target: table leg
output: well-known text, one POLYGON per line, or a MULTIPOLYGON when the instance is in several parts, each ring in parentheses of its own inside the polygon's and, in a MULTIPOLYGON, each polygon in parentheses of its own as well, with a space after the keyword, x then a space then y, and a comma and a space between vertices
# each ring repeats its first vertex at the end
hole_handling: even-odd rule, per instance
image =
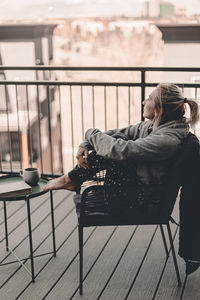
POLYGON ((33 282, 35 281, 34 270, 34 265, 33 250, 32 235, 31 222, 30 205, 30 201, 28 196, 27 195, 26 201, 27 205, 27 209, 28 223, 29 236, 30 252, 31 265, 32 281, 33 282))
POLYGON ((54 257, 56 257, 56 248, 55 233, 55 229, 54 218, 54 214, 53 199, 53 193, 54 192, 50 191, 50 197, 51 211, 52 227, 52 231, 53 245, 53 249, 54 257))
POLYGON ((4 222, 5 232, 6 246, 6 251, 9 251, 8 246, 8 233, 7 218, 7 214, 6 205, 6 201, 4 201, 4 222))

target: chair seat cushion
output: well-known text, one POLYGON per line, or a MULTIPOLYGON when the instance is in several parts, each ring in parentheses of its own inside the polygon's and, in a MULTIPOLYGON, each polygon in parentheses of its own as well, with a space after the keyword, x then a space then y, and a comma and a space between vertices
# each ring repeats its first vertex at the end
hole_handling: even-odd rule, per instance
POLYGON ((76 208, 77 215, 80 223, 85 227, 94 226, 126 225, 157 224, 163 224, 168 222, 169 218, 160 215, 150 214, 149 210, 145 210, 142 208, 126 208, 122 207, 117 209, 113 212, 111 209, 109 204, 105 197, 102 189, 98 189, 94 191, 89 193, 84 197, 80 194, 74 195, 74 201, 76 208))

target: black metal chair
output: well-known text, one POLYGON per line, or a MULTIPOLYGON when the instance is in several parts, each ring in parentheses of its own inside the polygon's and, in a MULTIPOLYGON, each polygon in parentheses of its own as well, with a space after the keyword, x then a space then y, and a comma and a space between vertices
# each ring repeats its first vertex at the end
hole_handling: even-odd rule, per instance
MULTIPOLYGON (((168 192, 168 195, 161 195, 160 200, 152 201, 152 195, 151 197, 150 205, 145 205, 139 208, 134 207, 131 209, 117 211, 113 211, 113 207, 105 195, 105 190, 103 185, 103 181, 105 176, 105 172, 101 172, 95 176, 94 181, 95 185, 86 187, 82 194, 77 193, 74 197, 78 219, 79 250, 80 258, 80 282, 79 291, 82 296, 83 289, 83 231, 84 227, 97 226, 129 225, 159 225, 166 255, 168 257, 169 253, 163 228, 163 225, 166 225, 168 233, 170 245, 172 252, 173 260, 177 278, 178 285, 181 285, 181 281, 177 261, 169 222, 173 221, 171 214, 181 185, 181 169, 185 160, 190 158, 193 138, 197 138, 191 133, 189 133, 183 144, 181 151, 175 160, 173 166, 170 170, 165 183, 165 188, 168 192)), ((156 185, 154 188, 156 191, 156 185)))

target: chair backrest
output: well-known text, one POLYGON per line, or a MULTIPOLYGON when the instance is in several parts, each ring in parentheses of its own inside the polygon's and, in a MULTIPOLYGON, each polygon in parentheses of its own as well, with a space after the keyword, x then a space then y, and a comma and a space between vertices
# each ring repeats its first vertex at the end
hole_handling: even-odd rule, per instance
POLYGON ((186 166, 190 165, 192 161, 193 160, 199 156, 199 141, 197 137, 193 133, 189 132, 186 138, 183 140, 180 151, 178 153, 175 157, 171 167, 168 173, 166 184, 167 192, 165 200, 167 202, 163 205, 163 209, 165 209, 167 214, 170 216, 174 207, 175 202, 176 200, 177 194, 180 188, 184 184, 185 178, 185 170, 186 166))
POLYGON ((200 166, 199 142, 195 135, 191 135, 191 136, 188 140, 188 145, 186 145, 186 148, 190 154, 189 159, 184 160, 184 164, 182 166, 182 186, 180 196, 180 204, 179 202, 180 210, 180 217, 179 224, 180 222, 179 239, 179 255, 185 259, 189 258, 195 260, 200 260, 200 235, 197 233, 200 226, 200 217, 199 219, 200 205, 199 197, 200 195, 199 188, 200 166))

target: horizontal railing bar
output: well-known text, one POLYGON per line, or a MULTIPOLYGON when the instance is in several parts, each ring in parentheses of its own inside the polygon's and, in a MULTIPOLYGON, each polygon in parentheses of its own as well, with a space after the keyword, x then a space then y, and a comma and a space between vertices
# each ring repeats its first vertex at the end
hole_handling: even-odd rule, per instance
MULTIPOLYGON (((43 172, 45 173, 41 173, 41 177, 48 177, 55 178, 59 177, 63 175, 62 173, 49 173, 43 172)), ((1 175, 11 175, 9 174, 14 175, 19 175, 19 172, 11 171, 1 170, 1 175)))
MULTIPOLYGON (((85 86, 119 86, 146 87, 154 87, 158 85, 158 83, 145 83, 137 82, 139 83, 125 82, 78 82, 50 81, 16 81, 4 80, 0 80, 0 85, 32 85, 57 86, 71 86, 69 85, 78 86, 82 85, 85 86)), ((200 84, 194 83, 173 83, 179 86, 200 88, 200 84)))
POLYGON ((0 66, 0 70, 28 70, 26 71, 33 70, 41 70, 70 71, 167 71, 180 72, 178 71, 187 72, 191 72, 195 71, 200 72, 200 68, 198 67, 147 67, 81 67, 51 66, 0 66))
POLYGON ((5 85, 3 84, 10 85, 50 85, 54 86, 59 85, 65 85, 63 86, 74 85, 93 86, 138 86, 136 87, 141 86, 141 83, 134 83, 128 82, 130 83, 124 82, 125 83, 117 82, 77 82, 79 81, 75 82, 57 81, 53 81, 47 80, 49 81, 16 81, 4 80, 0 80, 0 84, 5 85))

